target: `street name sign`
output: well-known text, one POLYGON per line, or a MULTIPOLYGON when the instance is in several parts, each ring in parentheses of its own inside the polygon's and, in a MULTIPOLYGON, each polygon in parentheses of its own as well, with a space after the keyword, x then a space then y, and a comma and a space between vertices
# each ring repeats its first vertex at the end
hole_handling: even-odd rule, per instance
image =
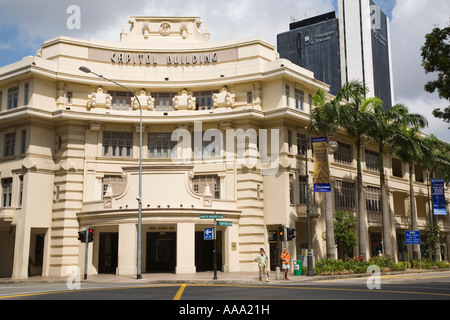
POLYGON ((200 214, 200 219, 223 219, 223 215, 211 214, 202 214, 201 216, 200 214))
POLYGON ((217 221, 217 225, 220 226, 232 226, 232 222, 228 221, 217 221))

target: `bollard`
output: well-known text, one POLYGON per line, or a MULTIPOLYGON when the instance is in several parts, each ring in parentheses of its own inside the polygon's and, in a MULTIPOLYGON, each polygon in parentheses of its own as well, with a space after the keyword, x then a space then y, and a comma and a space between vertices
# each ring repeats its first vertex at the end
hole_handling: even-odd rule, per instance
POLYGON ((277 266, 276 269, 276 280, 280 280, 281 278, 280 267, 277 266))

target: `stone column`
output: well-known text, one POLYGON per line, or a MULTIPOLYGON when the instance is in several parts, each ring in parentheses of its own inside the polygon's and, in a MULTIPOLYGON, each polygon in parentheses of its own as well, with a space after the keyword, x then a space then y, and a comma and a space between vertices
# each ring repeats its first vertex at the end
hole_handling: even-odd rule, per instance
POLYGON ((137 227, 135 223, 126 223, 124 224, 119 224, 118 254, 118 265, 116 275, 129 275, 136 274, 137 270, 137 227))
POLYGON ((191 274, 196 273, 195 258, 195 223, 177 223, 177 242, 176 246, 177 250, 176 265, 175 274, 191 274))
POLYGON ((240 272, 239 257, 239 250, 238 246, 239 242, 239 231, 238 233, 239 226, 233 223, 233 226, 226 227, 224 234, 224 272, 240 272))

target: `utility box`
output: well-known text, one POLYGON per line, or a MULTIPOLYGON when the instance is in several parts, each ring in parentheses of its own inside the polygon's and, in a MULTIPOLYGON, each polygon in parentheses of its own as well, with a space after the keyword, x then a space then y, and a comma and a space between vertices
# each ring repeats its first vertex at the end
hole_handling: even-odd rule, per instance
POLYGON ((298 260, 294 260, 293 262, 294 272, 294 276, 301 276, 302 274, 302 261, 298 260))

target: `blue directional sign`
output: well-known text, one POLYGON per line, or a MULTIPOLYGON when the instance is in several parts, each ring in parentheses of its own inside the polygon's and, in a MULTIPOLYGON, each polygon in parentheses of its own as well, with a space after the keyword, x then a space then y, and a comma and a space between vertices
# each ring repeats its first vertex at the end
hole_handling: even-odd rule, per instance
POLYGON ((405 231, 405 240, 406 244, 421 244, 421 242, 420 231, 405 231))
POLYGON ((214 233, 213 228, 205 228, 204 231, 204 240, 214 240, 214 233))

